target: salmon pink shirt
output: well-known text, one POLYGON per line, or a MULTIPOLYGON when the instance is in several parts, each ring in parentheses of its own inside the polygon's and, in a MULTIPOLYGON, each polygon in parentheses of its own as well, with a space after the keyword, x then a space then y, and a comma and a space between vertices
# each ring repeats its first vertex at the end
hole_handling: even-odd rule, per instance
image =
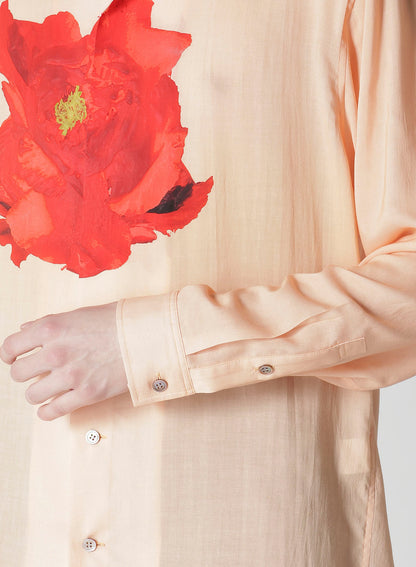
POLYGON ((2 340, 24 322, 52 313, 117 301, 117 331, 129 392, 50 421, 42 421, 24 397, 24 388, 11 380, 7 364, 1 364, 1 557, 7 567, 394 567, 377 441, 380 390, 416 375, 416 8, 411 0, 174 0, 44 0, 9 0, 0 3, 0 71, 3 81, 0 136, 0 330, 2 340))

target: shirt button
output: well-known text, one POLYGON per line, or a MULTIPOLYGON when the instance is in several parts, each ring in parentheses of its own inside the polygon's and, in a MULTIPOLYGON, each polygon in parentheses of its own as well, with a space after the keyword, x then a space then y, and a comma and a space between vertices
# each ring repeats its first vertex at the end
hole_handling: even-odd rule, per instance
POLYGON ((89 538, 83 539, 82 546, 85 551, 91 552, 95 551, 97 547, 97 543, 95 539, 89 538))
POLYGON ((168 385, 168 384, 165 380, 160 378, 160 379, 155 380, 152 385, 153 389, 156 391, 163 391, 167 389, 168 385))
POLYGON ((265 375, 268 375, 274 372, 274 367, 270 365, 263 365, 258 368, 259 372, 265 375))
POLYGON ((91 429, 93 430, 89 430, 86 434, 86 440, 89 444, 94 445, 98 443, 100 441, 101 437, 98 431, 91 429))

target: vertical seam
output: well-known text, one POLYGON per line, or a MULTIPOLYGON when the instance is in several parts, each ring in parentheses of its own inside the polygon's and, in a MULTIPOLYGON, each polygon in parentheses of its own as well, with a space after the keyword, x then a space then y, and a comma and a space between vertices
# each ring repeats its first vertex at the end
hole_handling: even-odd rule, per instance
POLYGON ((343 131, 343 125, 344 114, 343 112, 344 104, 339 104, 344 101, 345 95, 346 78, 348 45, 347 46, 346 36, 348 28, 348 23, 350 19, 351 13, 355 4, 355 0, 347 0, 347 3, 345 11, 340 43, 338 63, 337 81, 338 93, 339 107, 337 115, 338 117, 340 131, 343 131))
POLYGON ((123 358, 123 362, 125 361, 127 367, 125 368, 130 392, 134 394, 133 404, 137 403, 137 404, 141 401, 139 398, 135 382, 134 383, 129 351, 126 344, 126 339, 124 329, 124 311, 123 311, 126 300, 126 297, 118 301, 116 311, 116 322, 121 353, 123 358))
MULTIPOLYGON (((376 446, 374 440, 373 429, 372 425, 369 429, 369 442, 371 454, 370 470, 370 474, 367 499, 367 507, 364 531, 362 558, 362 567, 369 567, 371 546, 373 530, 375 505, 375 479, 376 475, 375 464, 375 454, 376 446)), ((343 131, 344 125, 344 106, 345 95, 347 66, 348 46, 346 35, 348 31, 348 26, 353 8, 355 4, 355 0, 347 0, 341 37, 338 64, 338 87, 339 107, 338 118, 340 131, 343 131)))
MULTIPOLYGON (((373 433, 373 425, 369 429, 369 444, 371 453, 369 483, 367 497, 367 507, 363 541, 362 560, 362 567, 370 567, 370 555, 375 512, 375 484, 376 476, 375 463, 376 461, 375 456, 376 446, 373 433)), ((338 90, 339 110, 338 114, 339 126, 340 131, 343 131, 344 125, 344 108, 346 81, 348 46, 346 39, 350 17, 355 4, 355 0, 347 0, 341 37, 338 64, 338 90)))
POLYGON ((383 190, 381 200, 378 216, 379 221, 383 215, 385 207, 386 194, 387 190, 387 181, 386 183, 388 164, 388 153, 387 148, 389 132, 390 116, 390 107, 388 107, 385 129, 384 154, 383 186, 383 190))
POLYGON ((375 502, 376 492, 375 488, 376 478, 376 445, 374 429, 372 424, 369 432, 370 437, 369 441, 371 454, 370 474, 370 478, 368 491, 367 510, 364 535, 362 567, 370 567, 372 535, 373 535, 373 529, 375 514, 375 502))
POLYGON ((195 390, 187 363, 186 354, 184 346, 184 342, 180 324, 177 298, 180 290, 178 289, 172 292, 170 298, 170 305, 171 323, 175 341, 179 363, 181 367, 184 379, 186 391, 189 394, 194 394, 195 390))

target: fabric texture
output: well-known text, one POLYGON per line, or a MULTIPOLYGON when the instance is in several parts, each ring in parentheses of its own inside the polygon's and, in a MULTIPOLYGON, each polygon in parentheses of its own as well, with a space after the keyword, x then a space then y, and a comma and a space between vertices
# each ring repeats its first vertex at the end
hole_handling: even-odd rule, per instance
MULTIPOLYGON (((416 375, 415 343, 416 203, 416 6, 413 0, 263 1, 254 7, 251 1, 125 0, 85 2, 54 0, 40 4, 20 0, 7 3, 14 19, 43 23, 46 16, 66 11, 65 22, 77 20, 82 37, 89 34, 107 7, 125 34, 128 55, 134 58, 140 41, 132 31, 138 24, 179 34, 186 42, 163 69, 179 92, 171 124, 181 131, 173 162, 182 171, 155 211, 128 215, 152 184, 131 189, 137 175, 124 172, 131 156, 139 158, 138 137, 111 154, 115 138, 102 144, 94 160, 109 158, 108 179, 130 178, 122 206, 109 206, 121 219, 99 224, 99 211, 90 217, 108 232, 83 241, 74 233, 64 260, 59 238, 54 257, 43 254, 37 234, 29 232, 31 251, 19 264, 11 237, 41 223, 13 225, 13 216, 3 204, 3 238, 0 249, 3 283, 0 330, 5 337, 23 322, 43 315, 117 300, 117 332, 130 391, 50 422, 42 422, 24 399, 22 387, 11 382, 6 365, 2 365, 2 455, 11 466, 2 467, 1 551, 10 567, 83 566, 96 561, 102 566, 193 567, 265 566, 310 567, 394 567, 377 442, 379 391, 416 375), (115 265, 113 244, 120 236, 120 221, 129 224, 129 254, 115 265), (23 526, 19 547, 9 545, 15 525, 23 526), (99 547, 91 554, 81 546, 85 538, 94 538, 99 547), (85 441, 89 429, 100 433, 100 441, 93 446, 85 441), (158 377, 168 385, 163 390, 153 388, 158 377)), ((86 119, 73 122, 66 141, 82 142, 93 100, 84 89, 86 119)), ((116 104, 110 114, 124 123, 133 115, 141 125, 140 105, 133 111, 116 104)), ((78 85, 71 74, 66 86, 51 102, 65 104, 78 85)), ((29 199, 19 194, 18 203, 49 203, 38 188, 29 199)), ((173 148, 171 136, 152 137, 153 149, 173 148)), ((49 155, 67 183, 70 177, 55 151, 49 155)), ((0 179, 2 191, 18 178, 9 172, 0 179)), ((99 181, 85 183, 85 191, 103 191, 99 181)), ((1 107, 3 120, 10 115, 10 97, 1 107)), ((22 165, 22 146, 16 145, 16 164, 22 165)), ((109 62, 105 61, 118 74, 126 67, 109 62)), ((155 55, 143 38, 142 51, 155 55)), ((102 42, 111 39, 103 25, 102 42)), ((91 208, 80 225, 85 229, 91 208)))
MULTIPOLYGON (((416 270, 416 204, 413 188, 416 111, 413 102, 416 98, 414 80, 416 37, 410 2, 390 8, 379 2, 374 6, 367 2, 367 12, 349 14, 348 26, 356 18, 362 36, 357 39, 358 30, 346 28, 343 39, 346 43, 346 78, 343 92, 345 108, 340 120, 341 132, 354 150, 354 160, 350 161, 357 226, 364 256, 358 265, 343 266, 328 264, 320 272, 288 274, 279 286, 259 285, 219 293, 206 284, 189 285, 173 293, 170 301, 164 296, 149 300, 141 298, 122 299, 119 310, 119 328, 126 368, 130 381, 132 398, 135 403, 169 399, 186 393, 214 392, 225 388, 254 383, 265 378, 257 370, 262 362, 274 364, 277 368, 267 379, 313 372, 314 376, 341 387, 362 390, 381 388, 412 377, 415 371, 414 281, 412 275, 416 270), (183 382, 159 395, 149 397, 149 379, 159 369, 168 377, 184 376, 183 382), (177 344, 177 359, 158 360, 157 352, 166 352, 167 339, 177 344), (153 322, 147 318, 146 309, 152 313, 153 322), (354 114, 355 122, 347 113, 354 114)), ((361 10, 350 3, 346 10, 361 10)))

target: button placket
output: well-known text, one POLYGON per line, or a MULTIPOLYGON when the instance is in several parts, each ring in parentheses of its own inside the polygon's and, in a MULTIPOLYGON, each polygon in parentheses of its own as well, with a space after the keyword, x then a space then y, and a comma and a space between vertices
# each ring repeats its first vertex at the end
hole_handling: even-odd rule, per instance
MULTIPOLYGON (((94 429, 89 429, 85 435, 85 439, 87 443, 91 445, 95 445, 99 443, 103 437, 98 431, 94 429)), ((97 548, 97 546, 103 544, 98 544, 94 538, 87 537, 82 542, 82 548, 87 552, 94 552, 97 548)))

